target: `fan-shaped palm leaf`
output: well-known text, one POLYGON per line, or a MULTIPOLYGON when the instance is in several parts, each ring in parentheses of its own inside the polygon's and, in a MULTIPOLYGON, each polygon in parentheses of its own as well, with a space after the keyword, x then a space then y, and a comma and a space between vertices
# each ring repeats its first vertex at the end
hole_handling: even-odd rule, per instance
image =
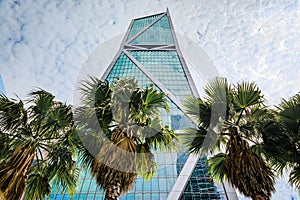
POLYGON ((220 182, 226 180, 227 178, 226 174, 228 174, 228 172, 226 168, 225 162, 226 158, 226 154, 222 153, 219 153, 215 155, 208 160, 209 166, 209 171, 212 177, 214 177, 214 179, 220 182))
POLYGON ((154 155, 151 151, 151 148, 147 145, 149 144, 145 143, 137 146, 137 152, 138 152, 136 156, 136 165, 137 173, 143 177, 144 177, 144 179, 148 181, 156 174, 157 168, 157 163, 155 162, 154 155))
POLYGON ((211 109, 211 104, 205 102, 200 98, 191 97, 187 97, 185 103, 184 101, 183 105, 185 109, 185 113, 187 114, 194 120, 200 124, 202 124, 200 125, 207 128, 210 126, 211 118, 211 114, 212 110, 211 109))
POLYGON ((233 97, 233 102, 237 112, 238 112, 242 109, 248 108, 252 106, 261 104, 263 101, 263 97, 260 90, 259 89, 255 83, 251 83, 243 81, 242 83, 238 83, 236 87, 235 86, 235 91, 233 97))
POLYGON ((218 77, 209 82, 205 87, 204 89, 207 96, 205 97, 206 101, 212 104, 212 103, 221 102, 226 102, 230 100, 229 98, 228 100, 229 95, 230 87, 228 83, 226 78, 222 78, 218 77))

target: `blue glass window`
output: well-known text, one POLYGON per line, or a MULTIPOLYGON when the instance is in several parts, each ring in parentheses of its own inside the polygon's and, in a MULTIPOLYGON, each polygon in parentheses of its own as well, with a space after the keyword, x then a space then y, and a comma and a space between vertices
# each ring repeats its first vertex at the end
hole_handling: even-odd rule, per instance
POLYGON ((159 191, 159 189, 158 178, 156 177, 154 178, 152 178, 151 183, 151 191, 159 191))
POLYGON ((85 200, 87 195, 85 194, 80 194, 79 199, 80 200, 85 200))
POLYGON ((137 178, 135 182, 135 191, 142 191, 143 189, 143 182, 142 178, 137 178))
POLYGON ((144 181, 143 190, 146 191, 151 191, 151 183, 148 181, 144 181))
POLYGON ((135 195, 135 199, 138 200, 142 200, 143 198, 143 197, 142 193, 138 193, 135 195))
POLYGON ((82 187, 81 192, 88 192, 89 191, 89 187, 91 180, 90 179, 86 179, 83 183, 82 187))
POLYGON ((146 193, 142 196, 144 196, 144 199, 151 199, 150 194, 151 193, 146 193))
POLYGON ((166 176, 166 169, 167 168, 163 167, 159 169, 158 172, 158 176, 162 176, 162 177, 166 176))
POLYGON ((6 95, 5 88, 2 80, 1 73, 0 76, 0 94, 2 94, 6 95))
POLYGON ((149 25, 159 17, 163 15, 163 12, 162 14, 158 14, 156 15, 150 16, 143 18, 134 20, 133 24, 132 26, 127 40, 129 40, 134 36, 145 28, 149 25))
POLYGON ((167 191, 167 189, 166 178, 161 178, 160 177, 159 182, 160 191, 167 191))
POLYGON ((157 79, 170 91, 181 101, 183 102, 187 96, 191 96, 192 92, 189 86, 187 79, 176 51, 130 51, 130 54, 139 62, 157 79))
POLYGON ((169 21, 167 16, 165 14, 165 16, 155 23, 148 29, 130 43, 136 45, 141 44, 162 45, 167 44, 174 44, 174 42, 170 26, 169 21))
POLYGON ((97 199, 103 199, 103 195, 101 194, 95 194, 95 199, 99 200, 97 199))
POLYGON ((56 200, 62 200, 64 195, 65 194, 60 194, 56 195, 56 200))
POLYGON ((159 193, 157 193, 153 192, 151 195, 151 199, 159 199, 159 193))

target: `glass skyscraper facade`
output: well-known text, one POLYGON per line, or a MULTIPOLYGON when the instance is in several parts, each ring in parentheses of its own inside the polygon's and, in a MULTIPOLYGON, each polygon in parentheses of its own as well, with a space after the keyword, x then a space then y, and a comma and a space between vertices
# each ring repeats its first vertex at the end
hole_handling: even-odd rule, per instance
POLYGON ((4 94, 5 95, 6 94, 4 85, 2 80, 1 73, 0 75, 0 94, 4 94))
MULTIPOLYGON (((112 82, 119 78, 131 77, 136 79, 140 87, 145 87, 153 84, 157 89, 166 93, 171 110, 169 113, 162 113, 161 117, 164 123, 169 125, 179 133, 186 128, 191 126, 195 126, 189 118, 182 111, 182 103, 187 96, 198 95, 196 88, 189 71, 180 51, 168 10, 165 12, 132 20, 128 30, 124 38, 120 48, 113 61, 108 67, 102 78, 112 82)), ((131 191, 120 197, 120 200, 130 200, 134 199, 139 200, 164 200, 168 199, 172 200, 179 199, 186 200, 209 199, 226 199, 224 190, 210 179, 207 172, 206 157, 191 158, 184 148, 179 147, 180 151, 176 152, 156 152, 155 157, 158 164, 158 172, 150 181, 146 181, 141 178, 137 178, 136 182, 131 191), (187 173, 188 179, 182 179, 183 175, 187 173), (178 184, 182 189, 178 191, 178 184), (175 199, 173 198, 176 193, 178 194, 175 199)), ((50 198, 59 200, 64 199, 89 200, 96 199, 104 199, 104 192, 96 185, 96 181, 91 176, 89 171, 82 170, 80 176, 76 194, 71 199, 67 193, 58 188, 54 188, 50 198)))

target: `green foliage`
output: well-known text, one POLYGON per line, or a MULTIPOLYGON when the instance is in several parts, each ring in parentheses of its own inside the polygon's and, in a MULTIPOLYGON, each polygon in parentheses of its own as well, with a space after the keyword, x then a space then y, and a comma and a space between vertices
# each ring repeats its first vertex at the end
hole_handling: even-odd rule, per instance
POLYGON ((212 112, 211 104, 207 102, 204 102, 201 98, 187 97, 185 103, 184 101, 183 105, 185 108, 185 113, 187 114, 194 120, 203 126, 203 127, 208 128, 210 124, 211 116, 211 110, 212 112), (201 113, 201 117, 199 117, 199 113, 201 113))
POLYGON ((266 128, 270 129, 271 134, 265 133, 264 141, 266 154, 268 159, 271 160, 273 167, 281 173, 286 168, 291 170, 289 182, 293 185, 300 189, 300 153, 299 149, 300 143, 300 95, 296 94, 288 100, 284 99, 282 101, 276 108, 276 120, 266 128))
POLYGON ((119 193, 126 193, 132 186, 137 175, 143 176, 147 180, 155 174, 157 167, 152 151, 165 148, 169 149, 175 147, 176 134, 167 126, 163 126, 160 118, 158 117, 162 109, 169 110, 165 94, 154 89, 153 84, 146 88, 138 88, 136 80, 127 78, 118 80, 114 83, 110 85, 107 81, 102 81, 96 78, 90 77, 90 79, 83 82, 81 89, 82 95, 82 106, 75 111, 76 119, 78 125, 81 138, 84 138, 82 144, 80 158, 85 166, 90 166, 92 175, 96 178, 98 185, 102 188, 107 190, 107 196, 112 188, 118 188, 119 193))
POLYGON ((263 95, 262 97, 261 92, 258 88, 254 83, 244 82, 240 83, 238 83, 234 88, 232 97, 233 97, 232 101, 235 107, 236 112, 238 112, 246 108, 250 108, 252 106, 258 105, 262 103, 263 101, 263 95))
POLYGON ((214 177, 215 180, 220 182, 227 179, 226 174, 228 174, 227 170, 226 169, 225 162, 226 158, 226 154, 222 153, 218 153, 209 159, 209 171, 211 172, 211 176, 214 177))
POLYGON ((300 167, 298 163, 295 163, 293 167, 289 177, 289 181, 290 183, 295 185, 299 190, 300 186, 299 188, 300 185, 300 167))
POLYGON ((0 144, 1 148, 0 153, 0 187, 6 199, 11 200, 20 199, 26 190, 24 199, 44 199, 45 195, 49 195, 51 190, 50 181, 58 182, 67 188, 71 194, 76 185, 78 170, 73 159, 77 151, 78 136, 75 130, 72 111, 71 107, 61 102, 55 100, 53 95, 41 89, 30 92, 30 98, 26 101, 29 106, 26 108, 22 100, 9 99, 1 94, 0 99, 0 133, 0 144))
POLYGON ((187 114, 191 116, 198 124, 198 129, 186 129, 185 143, 189 148, 190 152, 199 154, 213 152, 214 155, 208 160, 210 166, 209 171, 212 177, 220 181, 227 180, 244 195, 256 199, 259 195, 267 199, 271 197, 271 193, 275 191, 274 184, 274 174, 264 159, 262 155, 265 151, 263 147, 262 139, 265 135, 270 134, 267 124, 275 118, 264 105, 264 98, 256 84, 243 81, 237 84, 228 84, 227 80, 223 78, 217 78, 209 82, 205 87, 205 97, 201 98, 189 97, 184 105, 187 114))

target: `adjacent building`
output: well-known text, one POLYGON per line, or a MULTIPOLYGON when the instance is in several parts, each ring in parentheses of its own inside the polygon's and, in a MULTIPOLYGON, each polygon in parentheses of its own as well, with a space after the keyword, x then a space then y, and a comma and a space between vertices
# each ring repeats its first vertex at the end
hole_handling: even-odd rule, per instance
POLYGON ((1 74, 0 73, 0 94, 2 94, 6 95, 6 93, 4 85, 2 79, 1 74))
MULTIPOLYGON (((132 77, 136 78, 140 87, 144 87, 153 84, 157 89, 166 93, 168 98, 171 109, 170 113, 162 113, 162 118, 164 123, 169 125, 179 133, 183 130, 191 126, 195 126, 191 120, 183 113, 182 103, 187 96, 193 95, 197 96, 197 90, 191 75, 180 50, 170 16, 168 11, 161 13, 132 20, 131 24, 115 57, 105 72, 102 78, 112 82, 117 79, 125 77, 132 77)), ((140 178, 137 179, 133 189, 125 195, 120 197, 120 200, 164 200, 168 199, 173 200, 180 199, 184 200, 213 199, 228 199, 228 193, 224 187, 213 182, 208 176, 207 172, 206 157, 189 156, 186 152, 185 148, 181 147, 179 152, 156 152, 156 160, 158 163, 158 170, 157 175, 148 182, 140 178)), ((80 175, 80 183, 77 188, 77 191, 73 198, 82 200, 103 199, 104 195, 102 191, 97 187, 96 182, 91 176, 88 171, 82 171, 80 175)), ((54 189, 51 195, 51 199, 70 199, 67 193, 62 192, 59 187, 54 189)))

